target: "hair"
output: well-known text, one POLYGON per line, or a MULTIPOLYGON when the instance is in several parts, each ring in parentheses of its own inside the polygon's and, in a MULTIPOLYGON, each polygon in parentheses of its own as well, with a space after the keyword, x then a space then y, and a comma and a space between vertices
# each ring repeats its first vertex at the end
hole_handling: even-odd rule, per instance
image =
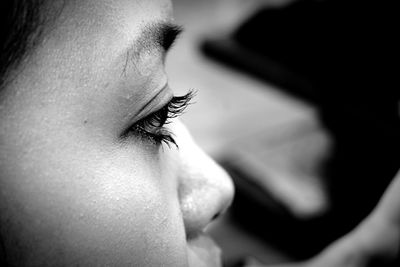
MULTIPOLYGON (((27 54, 36 44, 41 33, 40 25, 42 25, 40 13, 44 0, 0 0, 0 23, 1 27, 0 34, 0 93, 11 78, 10 74, 12 70, 17 68, 22 60, 27 54)), ((2 236, 2 225, 0 225, 0 266, 8 266, 5 247, 2 236)))
POLYGON ((22 59, 26 56, 28 51, 33 48, 36 44, 41 31, 40 29, 41 21, 40 11, 43 4, 44 0, 0 0, 0 25, 2 25, 0 32, 0 90, 4 87, 6 82, 10 79, 10 71, 18 67, 22 59))

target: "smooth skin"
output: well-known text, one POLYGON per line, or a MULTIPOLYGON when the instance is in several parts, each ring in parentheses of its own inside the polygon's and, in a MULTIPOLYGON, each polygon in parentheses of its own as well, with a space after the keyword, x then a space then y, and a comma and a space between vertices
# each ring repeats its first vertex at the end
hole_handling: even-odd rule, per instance
POLYGON ((49 15, 40 41, 13 73, 11 80, 0 94, 0 235, 2 243, 1 257, 10 263, 21 266, 218 266, 219 251, 210 240, 202 236, 204 229, 214 218, 227 209, 233 198, 233 185, 227 174, 194 143, 184 126, 176 118, 167 126, 173 134, 179 149, 174 146, 159 145, 137 135, 121 136, 124 131, 136 122, 162 107, 174 94, 167 84, 168 79, 164 70, 165 52, 145 33, 156 32, 159 25, 173 23, 171 2, 166 0, 66 0, 62 1, 48 1, 45 16, 49 15))

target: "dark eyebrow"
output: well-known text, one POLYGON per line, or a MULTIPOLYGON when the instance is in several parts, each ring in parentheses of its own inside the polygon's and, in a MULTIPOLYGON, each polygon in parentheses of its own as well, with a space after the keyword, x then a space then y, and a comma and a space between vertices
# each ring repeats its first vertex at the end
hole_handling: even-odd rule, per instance
POLYGON ((127 52, 130 54, 133 52, 132 56, 135 58, 140 58, 140 55, 145 52, 150 52, 153 50, 162 50, 164 55, 170 49, 177 38, 182 31, 182 27, 171 23, 153 23, 145 26, 139 37, 135 40, 127 52))
POLYGON ((155 39, 158 43, 166 52, 171 48, 178 37, 181 33, 182 33, 183 29, 181 26, 174 24, 162 24, 161 26, 156 29, 155 39))
POLYGON ((167 52, 173 45, 176 40, 183 30, 181 26, 171 23, 152 23, 145 26, 138 38, 133 41, 126 51, 126 60, 123 72, 124 74, 125 72, 129 61, 133 61, 135 66, 135 63, 140 61, 142 55, 146 53, 150 53, 153 51, 160 51, 164 59, 167 52))

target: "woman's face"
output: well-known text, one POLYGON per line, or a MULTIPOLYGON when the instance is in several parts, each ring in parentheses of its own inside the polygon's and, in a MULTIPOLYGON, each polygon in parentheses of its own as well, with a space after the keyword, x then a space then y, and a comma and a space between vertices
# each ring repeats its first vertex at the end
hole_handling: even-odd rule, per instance
MULTIPOLYGON (((66 1, 47 9, 55 19, 48 20, 41 41, 16 70, 17 77, 1 92, 0 120, 0 229, 3 258, 18 265, 57 266, 63 265, 166 266, 217 266, 218 251, 203 234, 204 227, 230 204, 233 192, 232 184, 227 174, 196 146, 183 125, 176 118, 162 127, 166 107, 174 94, 168 86, 164 65, 166 50, 177 31, 173 26, 171 2, 166 0, 92 0, 66 1), (171 131, 178 148, 171 141, 167 130, 171 131)), ((174 98, 169 106, 169 116, 184 104, 182 99, 174 98)))

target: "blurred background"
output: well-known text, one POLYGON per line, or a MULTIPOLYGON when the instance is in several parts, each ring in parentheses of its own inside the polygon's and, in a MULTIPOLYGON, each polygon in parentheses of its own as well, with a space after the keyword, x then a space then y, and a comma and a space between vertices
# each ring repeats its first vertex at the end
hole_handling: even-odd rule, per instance
POLYGON ((233 178, 236 186, 235 200, 227 215, 210 227, 209 231, 223 249, 225 266, 238 266, 243 259, 252 257, 266 264, 300 260, 313 256, 334 240, 350 231, 373 209, 384 190, 400 166, 400 152, 399 91, 394 72, 397 65, 394 14, 394 2, 327 0, 174 0, 176 22, 186 30, 168 57, 167 66, 171 86, 180 95, 191 89, 198 91, 194 103, 182 118, 200 146, 227 169, 233 178))

